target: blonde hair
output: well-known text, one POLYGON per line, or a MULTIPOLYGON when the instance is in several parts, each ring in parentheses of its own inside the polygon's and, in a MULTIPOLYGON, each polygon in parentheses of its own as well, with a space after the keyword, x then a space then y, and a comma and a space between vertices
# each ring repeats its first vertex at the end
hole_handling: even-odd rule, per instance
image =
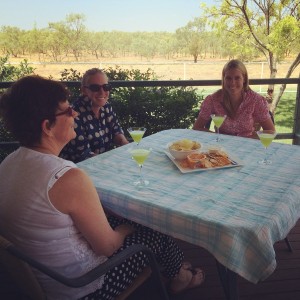
POLYGON ((222 72, 222 82, 223 100, 224 108, 228 116, 228 117, 233 118, 235 117, 236 112, 232 105, 229 95, 226 91, 224 85, 225 85, 224 81, 225 75, 226 72, 232 69, 236 69, 240 71, 242 74, 244 81, 243 85, 243 89, 244 91, 248 91, 250 89, 249 84, 248 72, 244 64, 239 60, 234 59, 236 60, 231 60, 224 65, 222 72))

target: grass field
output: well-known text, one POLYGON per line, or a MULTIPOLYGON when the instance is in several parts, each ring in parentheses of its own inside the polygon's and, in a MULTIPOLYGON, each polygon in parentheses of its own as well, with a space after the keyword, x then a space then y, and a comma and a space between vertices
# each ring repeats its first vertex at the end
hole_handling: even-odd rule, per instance
MULTIPOLYGON (((27 59, 29 64, 35 68, 36 68, 36 73, 42 76, 51 76, 56 79, 60 78, 60 72, 65 69, 74 68, 82 73, 88 69, 94 67, 105 68, 119 66, 125 69, 139 69, 142 71, 146 71, 149 67, 156 73, 159 79, 165 80, 192 79, 196 80, 213 79, 220 79, 222 69, 227 60, 215 59, 211 59, 199 60, 198 63, 193 63, 192 57, 173 59, 156 58, 149 60, 143 59, 136 57, 116 57, 112 58, 104 57, 97 60, 93 57, 83 57, 78 63, 71 57, 65 58, 64 61, 58 63, 49 61, 39 61, 37 56, 28 57, 26 56, 15 58, 10 58, 10 63, 18 63, 24 59, 27 59)), ((269 78, 269 71, 267 63, 263 61, 261 62, 253 62, 245 63, 249 74, 249 78, 269 78)), ((284 78, 292 61, 288 60, 277 65, 277 78, 284 78)), ((300 70, 300 66, 298 66, 294 72, 294 74, 299 74, 300 70)))

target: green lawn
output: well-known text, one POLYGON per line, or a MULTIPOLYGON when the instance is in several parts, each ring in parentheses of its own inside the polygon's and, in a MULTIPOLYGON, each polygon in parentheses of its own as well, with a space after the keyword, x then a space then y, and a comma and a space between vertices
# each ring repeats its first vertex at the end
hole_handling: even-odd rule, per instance
MULTIPOLYGON (((275 112, 275 121, 276 131, 279 133, 292 133, 293 129, 294 121, 295 106, 296 98, 296 92, 294 93, 284 93, 281 99, 275 112)), ((277 140, 277 142, 283 143, 292 144, 292 140, 277 140)))

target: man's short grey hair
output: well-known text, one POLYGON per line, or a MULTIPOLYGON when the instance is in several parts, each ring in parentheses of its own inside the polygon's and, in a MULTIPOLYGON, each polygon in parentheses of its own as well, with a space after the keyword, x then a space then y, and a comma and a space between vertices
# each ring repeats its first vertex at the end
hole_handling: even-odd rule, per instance
POLYGON ((89 80, 90 76, 92 76, 98 73, 101 74, 105 75, 107 77, 106 73, 101 69, 97 68, 92 68, 88 70, 84 73, 84 74, 81 81, 81 85, 82 87, 86 86, 89 80))

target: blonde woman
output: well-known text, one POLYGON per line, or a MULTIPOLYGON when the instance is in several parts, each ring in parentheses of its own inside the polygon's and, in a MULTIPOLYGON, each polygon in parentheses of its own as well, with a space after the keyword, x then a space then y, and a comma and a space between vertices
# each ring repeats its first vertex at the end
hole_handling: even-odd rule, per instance
POLYGON ((227 116, 224 122, 220 128, 220 133, 225 134, 246 137, 257 137, 255 130, 255 124, 259 124, 264 130, 275 130, 274 124, 270 115, 267 102, 265 98, 252 90, 249 86, 248 72, 244 64, 238 60, 230 60, 224 67, 222 73, 222 89, 206 97, 201 106, 198 117, 194 124, 193 129, 207 131, 206 125, 211 119, 211 114, 221 114, 227 116))

